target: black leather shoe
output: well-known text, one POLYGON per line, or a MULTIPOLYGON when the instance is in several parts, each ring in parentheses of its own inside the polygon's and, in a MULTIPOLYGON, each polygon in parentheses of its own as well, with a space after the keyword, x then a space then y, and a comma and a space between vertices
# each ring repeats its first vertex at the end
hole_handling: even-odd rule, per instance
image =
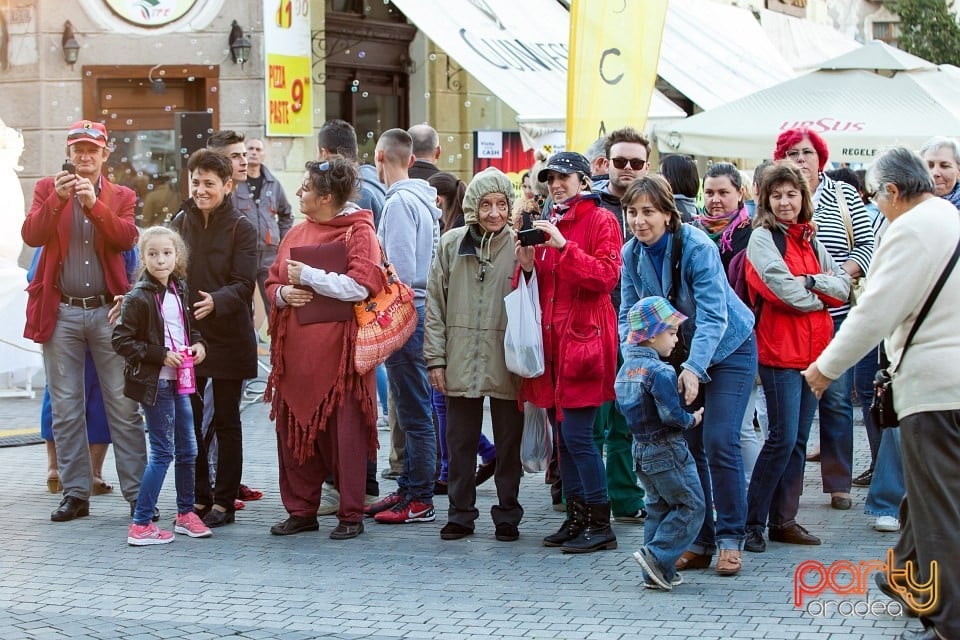
POLYGON ((437 480, 434 486, 434 495, 448 495, 448 483, 437 480))
POLYGON ((849 510, 852 506, 852 502, 851 498, 839 496, 832 496, 831 499, 831 508, 838 510, 849 510))
POLYGON ((494 476, 496 465, 496 459, 489 462, 479 465, 475 478, 475 486, 479 486, 494 476))
POLYGON ((356 537, 364 531, 364 525, 362 521, 357 523, 348 523, 340 522, 336 528, 329 534, 329 538, 336 540, 344 540, 354 538, 356 537))
POLYGON ((766 548, 766 541, 764 540, 762 531, 754 529, 749 529, 746 533, 744 544, 744 549, 749 552, 758 553, 765 552, 766 548))
POLYGON ((798 524, 794 524, 784 528, 774 527, 769 527, 769 540, 789 544, 808 545, 820 545, 822 540, 808 532, 805 528, 798 524))
POLYGON ((857 477, 852 480, 852 485, 859 487, 869 487, 871 484, 874 471, 873 469, 868 469, 857 477))
POLYGON ((442 540, 458 540, 473 534, 474 530, 468 527, 453 522, 449 522, 440 530, 440 536, 442 540))
MULTIPOLYGON (((272 526, 270 530, 271 534, 280 536, 291 535, 303 532, 312 531, 316 531, 320 528, 316 518, 307 518, 295 516, 291 516, 287 519, 272 526)), ((216 509, 210 512, 215 513, 216 509)))
POLYGON ((222 527, 235 521, 235 513, 228 511, 220 511, 220 510, 212 508, 202 520, 207 527, 212 528, 222 527))
POLYGON ((73 496, 65 496, 62 500, 59 506, 51 515, 51 520, 55 522, 64 522, 72 520, 79 517, 85 517, 89 515, 89 501, 73 496))
MULTIPOLYGON (((886 574, 882 572, 877 572, 872 575, 875 583, 883 595, 899 603, 901 606, 905 615, 914 618, 919 617, 907 604, 900 593, 893 589, 888 583, 886 574)), ((910 636, 901 636, 904 637, 912 637, 910 636)))
POLYGON ((496 540, 501 541, 510 542, 518 540, 519 536, 519 531, 516 525, 509 523, 501 523, 496 525, 495 536, 496 540))

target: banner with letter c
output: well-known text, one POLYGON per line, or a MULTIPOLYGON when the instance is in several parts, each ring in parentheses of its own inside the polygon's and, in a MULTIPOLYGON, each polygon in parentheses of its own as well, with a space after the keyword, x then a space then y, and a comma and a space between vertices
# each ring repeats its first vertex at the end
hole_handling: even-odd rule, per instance
POLYGON ((313 132, 312 81, 312 68, 309 0, 265 0, 263 4, 264 10, 264 49, 266 86, 265 109, 267 136, 311 136, 313 132))
POLYGON ((656 79, 661 42, 669 0, 572 0, 570 15, 570 46, 569 55, 566 129, 568 150, 583 152, 598 138, 616 129, 631 126, 642 132, 644 128, 656 79))

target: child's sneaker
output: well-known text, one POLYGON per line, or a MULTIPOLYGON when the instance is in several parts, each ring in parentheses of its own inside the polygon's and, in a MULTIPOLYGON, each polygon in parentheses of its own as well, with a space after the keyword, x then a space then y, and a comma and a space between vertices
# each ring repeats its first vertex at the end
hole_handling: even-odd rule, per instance
POLYGON ((212 536, 212 532, 193 511, 183 514, 178 514, 174 522, 174 531, 179 534, 183 534, 193 538, 204 538, 212 536))
MULTIPOLYGON (((657 584, 643 571, 643 586, 648 589, 660 590, 662 588, 657 584)), ((671 586, 675 587, 682 584, 684 580, 682 575, 678 571, 670 581, 671 586)))
POLYGON ((129 524, 127 541, 129 545, 136 546, 143 546, 165 544, 173 542, 174 537, 172 532, 162 530, 155 524, 151 522, 145 525, 138 525, 134 523, 129 524))
POLYGON ((422 522, 433 522, 435 519, 435 510, 433 505, 424 503, 417 500, 404 500, 388 510, 377 513, 374 518, 377 523, 394 524, 422 522))
POLYGON ((660 588, 668 591, 672 590, 673 585, 666 578, 664 572, 651 552, 645 547, 641 547, 638 551, 633 554, 634 559, 643 569, 647 577, 655 583, 660 588))

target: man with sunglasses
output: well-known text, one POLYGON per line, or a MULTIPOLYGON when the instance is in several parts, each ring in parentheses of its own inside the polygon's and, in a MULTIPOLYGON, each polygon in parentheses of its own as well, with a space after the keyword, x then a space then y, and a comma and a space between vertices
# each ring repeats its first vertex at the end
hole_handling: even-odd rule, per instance
POLYGON ((87 516, 93 479, 85 421, 85 389, 83 373, 86 349, 92 354, 100 382, 123 497, 131 504, 136 501, 146 461, 145 437, 136 402, 124 396, 123 360, 111 347, 112 327, 106 318, 114 296, 126 294, 130 287, 122 251, 134 248, 138 233, 134 221, 136 194, 127 187, 112 184, 102 172, 110 152, 105 125, 83 119, 72 124, 67 134, 67 161, 60 172, 37 182, 31 207, 22 226, 22 238, 28 246, 44 248, 34 278, 29 286, 24 336, 41 344, 46 378, 50 394, 59 473, 63 489, 63 499, 50 518, 57 523, 87 516))
MULTIPOLYGON (((606 475, 609 498, 614 519, 619 523, 640 524, 645 521, 644 492, 639 486, 634 469, 634 460, 632 452, 632 435, 623 417, 611 401, 600 406, 594 426, 594 442, 600 450, 606 443, 606 475)), ((612 132, 604 139, 604 149, 608 179, 595 181, 592 190, 600 196, 601 206, 612 212, 619 222, 624 240, 628 240, 634 235, 626 229, 621 203, 621 199, 632 182, 648 173, 651 142, 641 133, 629 126, 612 132)), ((620 287, 619 282, 610 296, 615 309, 620 308, 620 287)))

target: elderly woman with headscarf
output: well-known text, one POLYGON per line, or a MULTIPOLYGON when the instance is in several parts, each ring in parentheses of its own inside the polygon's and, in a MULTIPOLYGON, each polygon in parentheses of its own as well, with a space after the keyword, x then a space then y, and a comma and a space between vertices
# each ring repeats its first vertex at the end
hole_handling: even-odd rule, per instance
POLYGON ((476 507, 475 463, 484 412, 484 399, 489 397, 493 429, 498 452, 494 477, 499 501, 491 510, 497 541, 514 541, 519 537, 518 526, 524 511, 518 501, 521 468, 519 451, 523 417, 516 402, 519 379, 506 368, 503 343, 507 317, 502 298, 511 291, 511 280, 517 264, 509 222, 514 190, 508 177, 492 166, 477 175, 466 189, 463 205, 465 225, 443 235, 428 278, 424 342, 424 352, 432 387, 445 397, 449 424, 446 434, 448 495, 449 499, 448 523, 440 531, 441 540, 456 540, 472 534, 479 512, 476 507))
MULTIPOLYGON (((853 279, 866 275, 872 257, 874 240, 870 218, 856 189, 848 184, 832 180, 823 173, 828 157, 827 144, 817 133, 807 128, 794 128, 779 134, 774 151, 774 160, 789 159, 798 165, 810 188, 814 209, 813 221, 816 228, 816 237, 839 267, 853 279)), ((852 403, 853 369, 840 376, 819 401, 820 455, 823 492, 831 494, 831 506, 835 509, 851 509, 850 491, 852 482, 853 432, 853 412, 852 403)), ((829 310, 836 332, 850 310, 849 302, 829 310)))

